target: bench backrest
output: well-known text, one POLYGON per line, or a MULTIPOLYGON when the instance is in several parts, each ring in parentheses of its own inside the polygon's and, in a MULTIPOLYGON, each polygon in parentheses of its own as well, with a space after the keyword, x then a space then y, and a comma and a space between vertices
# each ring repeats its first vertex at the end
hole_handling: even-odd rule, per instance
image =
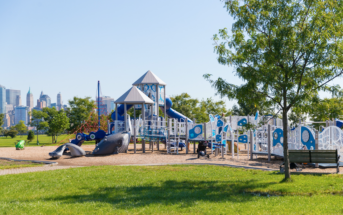
POLYGON ((338 159, 338 154, 337 150, 289 150, 289 161, 293 163, 337 163, 339 158, 338 159))

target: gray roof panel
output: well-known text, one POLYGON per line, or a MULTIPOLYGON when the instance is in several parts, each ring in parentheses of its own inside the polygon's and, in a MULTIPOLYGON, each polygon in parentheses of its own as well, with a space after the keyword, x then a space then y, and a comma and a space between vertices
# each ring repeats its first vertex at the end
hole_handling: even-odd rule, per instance
POLYGON ((153 73, 150 70, 148 71, 136 81, 132 84, 134 85, 145 84, 154 84, 165 85, 167 84, 163 81, 153 73))
POLYGON ((154 102, 147 96, 135 86, 133 86, 119 98, 115 101, 115 103, 128 104, 143 104, 141 103, 148 104, 153 104, 154 102))

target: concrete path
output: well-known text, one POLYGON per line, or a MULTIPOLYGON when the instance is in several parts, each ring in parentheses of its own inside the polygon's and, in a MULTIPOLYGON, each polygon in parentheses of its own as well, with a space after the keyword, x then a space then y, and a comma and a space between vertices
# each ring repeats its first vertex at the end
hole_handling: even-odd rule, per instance
POLYGON ((74 168, 78 166, 57 166, 45 165, 47 166, 37 167, 30 167, 20 168, 8 169, 0 170, 0 175, 15 174, 25 173, 32 172, 47 171, 61 169, 63 169, 74 168))

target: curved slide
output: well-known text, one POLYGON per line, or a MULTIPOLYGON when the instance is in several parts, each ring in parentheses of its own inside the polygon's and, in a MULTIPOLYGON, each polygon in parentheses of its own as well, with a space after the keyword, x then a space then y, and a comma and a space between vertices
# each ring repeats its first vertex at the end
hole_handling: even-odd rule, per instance
POLYGON ((49 157, 50 156, 55 159, 57 159, 61 157, 62 156, 65 149, 68 148, 70 152, 72 157, 78 157, 85 156, 86 154, 84 150, 80 147, 72 143, 67 143, 65 144, 60 146, 54 151, 49 153, 49 157))
MULTIPOLYGON (((116 118, 116 113, 118 117, 118 120, 124 121, 124 105, 120 105, 120 107, 119 105, 117 109, 119 110, 114 111, 111 115, 111 117, 114 121, 116 118)), ((127 105, 127 111, 133 107, 133 105, 127 105)))
MULTIPOLYGON (((169 117, 177 119, 179 121, 184 122, 186 120, 189 122, 193 122, 192 120, 182 114, 171 108, 172 104, 172 100, 171 102, 170 98, 166 98, 166 113, 169 117)), ((162 109, 163 111, 163 107, 159 107, 162 109)))

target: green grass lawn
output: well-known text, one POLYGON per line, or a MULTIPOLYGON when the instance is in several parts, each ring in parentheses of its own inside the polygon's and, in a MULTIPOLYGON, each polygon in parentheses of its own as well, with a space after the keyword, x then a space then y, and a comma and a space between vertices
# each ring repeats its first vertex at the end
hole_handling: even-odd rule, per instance
POLYGON ((15 161, 1 160, 0 158, 0 170, 7 169, 21 168, 28 167, 32 167, 43 166, 43 164, 29 162, 25 161, 26 162, 20 161, 15 161))
MULTIPOLYGON (((20 140, 27 140, 27 135, 24 135, 22 136, 19 135, 14 138, 13 139, 9 137, 0 137, 0 147, 13 147, 15 146, 15 142, 17 142, 20 140)), ((43 135, 39 135, 38 139, 40 144, 39 146, 46 145, 57 145, 55 144, 51 144, 52 140, 51 136, 43 135)), ((58 145, 60 145, 69 141, 69 139, 74 139, 76 135, 72 134, 70 135, 62 135, 58 136, 57 141, 58 145)), ((26 147, 33 146, 38 146, 37 143, 37 137, 35 134, 35 139, 30 143, 27 145, 26 146, 26 147)), ((84 144, 94 145, 95 143, 95 141, 88 141, 83 143, 84 144)))
POLYGON ((0 210, 2 214, 338 214, 343 212, 343 175, 292 175, 293 182, 281 182, 284 176, 276 173, 215 166, 153 166, 149 167, 137 166, 120 167, 116 166, 97 166, 89 167, 12 175, 0 176, 0 210))

